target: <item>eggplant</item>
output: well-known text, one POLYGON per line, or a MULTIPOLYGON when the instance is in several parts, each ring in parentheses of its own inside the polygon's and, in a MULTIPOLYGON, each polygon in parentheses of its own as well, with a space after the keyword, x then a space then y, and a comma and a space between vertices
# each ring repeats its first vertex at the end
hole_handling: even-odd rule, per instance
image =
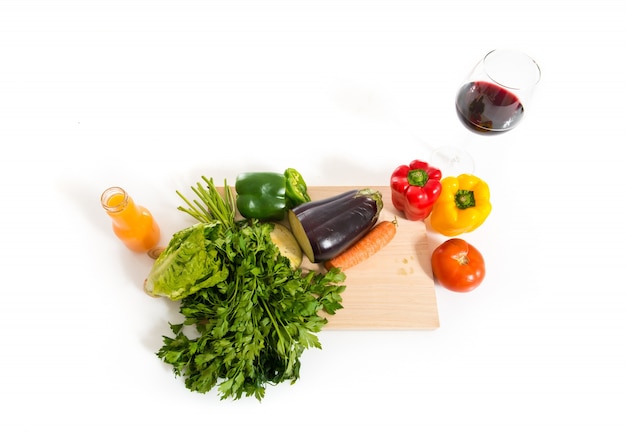
POLYGON ((314 263, 319 263, 333 258, 348 248, 366 234, 376 223, 383 206, 382 196, 380 192, 372 189, 355 189, 324 199, 311 201, 295 207, 288 212, 288 219, 292 231, 307 258, 314 263))

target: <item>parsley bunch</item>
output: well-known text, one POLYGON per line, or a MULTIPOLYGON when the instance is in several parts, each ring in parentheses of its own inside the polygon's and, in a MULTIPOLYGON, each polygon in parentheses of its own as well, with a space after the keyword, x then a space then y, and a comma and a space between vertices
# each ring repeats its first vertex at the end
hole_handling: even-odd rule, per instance
POLYGON ((288 259, 282 256, 270 237, 272 224, 250 220, 234 221, 234 203, 227 184, 222 198, 212 181, 203 177, 207 186, 198 185, 193 189, 200 201, 191 202, 183 197, 189 208, 179 208, 204 223, 219 222, 218 230, 206 231, 212 249, 217 251, 220 263, 228 270, 227 278, 213 285, 204 287, 181 299, 180 312, 185 318, 181 324, 170 324, 173 336, 163 336, 164 343, 156 355, 171 366, 175 374, 184 377, 186 387, 192 391, 204 393, 216 388, 222 399, 254 396, 260 401, 265 395, 266 386, 288 381, 293 384, 299 378, 301 354, 308 348, 321 348, 317 334, 328 321, 318 314, 322 311, 332 315, 341 308, 341 294, 346 286, 341 285, 346 276, 337 269, 322 273, 292 269, 288 259))

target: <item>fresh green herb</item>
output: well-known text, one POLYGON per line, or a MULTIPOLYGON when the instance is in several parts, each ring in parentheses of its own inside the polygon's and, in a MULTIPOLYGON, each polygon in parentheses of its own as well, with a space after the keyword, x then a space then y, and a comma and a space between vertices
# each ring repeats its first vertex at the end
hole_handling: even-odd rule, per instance
POLYGON ((171 366, 175 374, 184 377, 186 388, 203 394, 216 388, 222 399, 254 395, 260 402, 265 395, 266 386, 288 381, 294 384, 299 377, 302 353, 308 348, 322 348, 316 333, 327 323, 327 319, 319 314, 323 311, 331 315, 342 308, 341 297, 345 275, 335 268, 325 273, 293 269, 270 238, 271 224, 250 220, 234 221, 234 206, 230 189, 226 184, 223 197, 211 181, 203 177, 207 186, 198 185, 193 189, 200 200, 189 201, 180 194, 189 207, 180 209, 201 222, 175 236, 157 261, 146 283, 165 283, 160 289, 167 295, 167 283, 175 283, 169 291, 175 291, 180 298, 180 313, 185 317, 182 323, 170 325, 173 336, 163 336, 164 343, 156 355, 171 366), (194 272, 188 283, 184 281, 187 269, 182 267, 185 263, 194 272), (203 267, 208 274, 200 274, 203 267))
POLYGON ((213 223, 216 221, 226 226, 231 227, 235 227, 235 219, 236 201, 232 191, 225 179, 224 184, 224 196, 220 195, 212 179, 202 176, 202 178, 206 184, 205 186, 198 182, 195 187, 190 187, 201 201, 195 200, 191 203, 181 192, 175 191, 189 207, 178 206, 178 209, 188 214, 200 222, 205 223, 213 223))

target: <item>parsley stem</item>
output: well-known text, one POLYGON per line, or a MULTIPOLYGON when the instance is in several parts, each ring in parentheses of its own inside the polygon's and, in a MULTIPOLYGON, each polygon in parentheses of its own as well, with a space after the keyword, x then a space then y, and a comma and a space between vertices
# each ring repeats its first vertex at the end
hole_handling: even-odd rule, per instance
MULTIPOLYGON (((282 331, 286 333, 286 330, 281 330, 277 322, 264 299, 259 299, 264 308, 267 315, 275 328, 278 339, 277 348, 282 355, 286 355, 285 346, 286 342, 282 335, 282 331)), ((290 339, 291 341, 291 336, 290 339)))

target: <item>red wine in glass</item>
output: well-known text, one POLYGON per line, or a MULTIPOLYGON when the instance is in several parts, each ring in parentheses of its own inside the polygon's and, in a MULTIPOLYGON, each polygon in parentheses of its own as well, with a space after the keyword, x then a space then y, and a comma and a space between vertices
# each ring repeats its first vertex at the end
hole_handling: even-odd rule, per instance
POLYGON ((525 109, 517 96, 499 85, 485 81, 475 81, 464 84, 459 90, 456 101, 456 110, 461 122, 469 129, 480 134, 492 134, 504 132, 513 129, 522 118, 525 109))

